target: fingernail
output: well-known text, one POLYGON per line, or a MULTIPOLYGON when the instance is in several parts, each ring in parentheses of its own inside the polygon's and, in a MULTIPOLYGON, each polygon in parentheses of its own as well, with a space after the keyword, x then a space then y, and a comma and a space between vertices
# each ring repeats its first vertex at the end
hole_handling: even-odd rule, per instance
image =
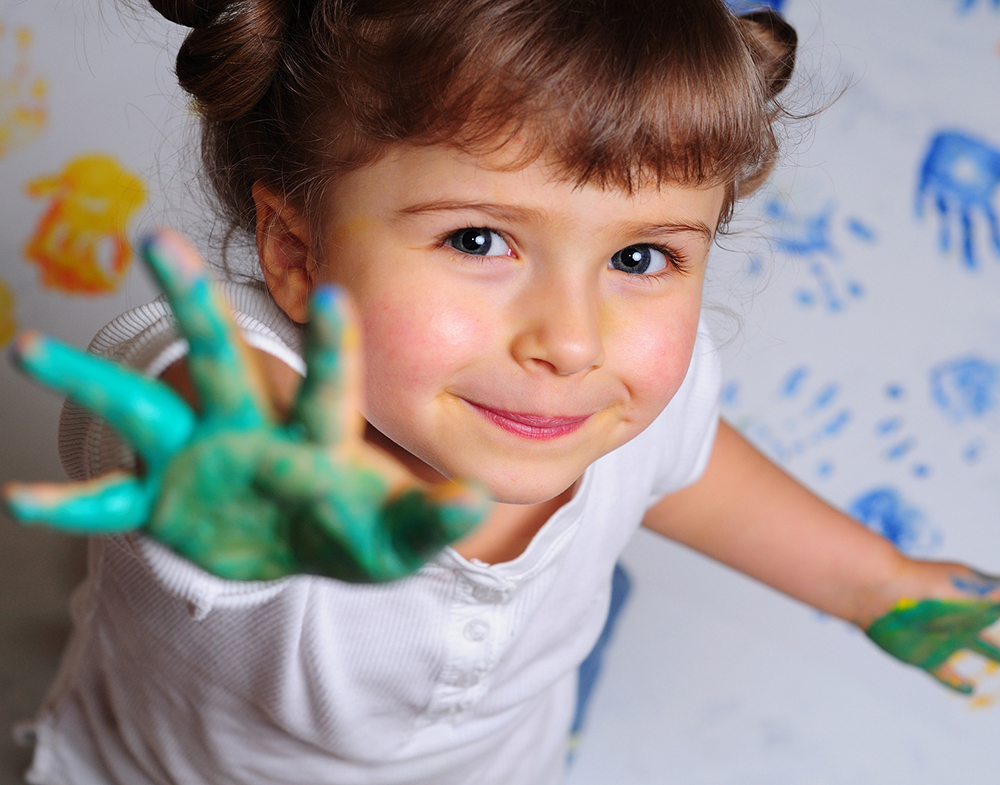
POLYGON ((204 269, 200 256, 194 246, 185 238, 174 230, 165 228, 156 230, 144 236, 141 245, 142 255, 159 274, 174 272, 179 273, 188 280, 204 276, 204 269))
POLYGON ((336 306, 343 298, 345 293, 341 286, 331 283, 326 283, 318 286, 314 289, 312 297, 314 301, 317 305, 328 306, 336 306))
POLYGON ((39 517, 40 506, 32 495, 29 487, 24 484, 15 482, 9 482, 0 489, 0 501, 10 516, 26 524, 39 517))
POLYGON ((14 361, 18 362, 26 356, 33 354, 37 352, 44 337, 42 334, 34 330, 29 330, 19 334, 10 344, 9 351, 14 361))

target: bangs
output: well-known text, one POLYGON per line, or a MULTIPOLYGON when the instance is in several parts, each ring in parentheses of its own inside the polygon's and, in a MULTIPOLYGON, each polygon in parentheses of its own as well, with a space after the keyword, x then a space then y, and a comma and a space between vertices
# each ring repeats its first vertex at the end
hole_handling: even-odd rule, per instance
POLYGON ((362 77, 342 97, 351 114, 353 138, 378 143, 451 144, 473 153, 492 152, 516 143, 515 169, 543 156, 568 180, 630 190, 645 183, 667 181, 693 186, 734 185, 754 179, 772 163, 776 150, 768 88, 758 61, 759 47, 720 1, 570 0, 561 3, 532 0, 466 0, 451 4, 435 26, 422 11, 417 25, 416 12, 385 7, 383 14, 370 14, 352 54, 367 66, 352 69, 362 77))
POLYGON ((256 223, 254 183, 267 184, 320 223, 339 174, 374 162, 395 144, 446 144, 476 154, 502 152, 512 169, 541 158, 566 180, 632 190, 648 183, 670 182, 695 187, 726 186, 722 220, 727 220, 736 199, 753 190, 771 167, 778 151, 773 125, 782 112, 775 98, 790 77, 795 51, 795 31, 769 10, 735 17, 721 0, 317 0, 290 4, 294 13, 280 24, 265 12, 266 25, 223 15, 190 33, 178 55, 178 74, 202 115, 204 168, 230 224, 253 234, 256 223), (249 64, 270 58, 271 66, 252 69, 249 64), (247 89, 230 89, 236 80, 247 89))

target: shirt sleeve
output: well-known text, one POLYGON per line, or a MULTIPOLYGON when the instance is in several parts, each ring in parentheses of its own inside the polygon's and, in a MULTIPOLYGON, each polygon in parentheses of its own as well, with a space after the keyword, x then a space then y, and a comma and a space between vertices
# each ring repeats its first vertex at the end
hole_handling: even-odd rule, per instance
POLYGON ((649 436, 659 454, 658 468, 652 484, 649 507, 664 497, 693 483, 701 477, 709 460, 718 426, 722 373, 719 352, 703 320, 700 325, 689 368, 681 387, 650 429, 649 436))

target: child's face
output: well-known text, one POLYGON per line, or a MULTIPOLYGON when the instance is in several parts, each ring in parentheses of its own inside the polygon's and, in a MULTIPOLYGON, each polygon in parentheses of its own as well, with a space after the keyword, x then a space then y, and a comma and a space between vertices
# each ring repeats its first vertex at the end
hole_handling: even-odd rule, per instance
POLYGON ((672 185, 650 186, 633 194, 558 181, 542 160, 514 172, 488 168, 502 159, 477 158, 442 147, 401 147, 374 165, 347 174, 338 185, 324 240, 328 262, 318 277, 345 285, 356 300, 362 321, 367 420, 395 444, 389 447, 417 473, 477 478, 503 503, 536 503, 554 497, 574 483, 590 463, 636 436, 664 409, 684 379, 695 339, 706 259, 723 200, 723 188, 697 189, 672 185))

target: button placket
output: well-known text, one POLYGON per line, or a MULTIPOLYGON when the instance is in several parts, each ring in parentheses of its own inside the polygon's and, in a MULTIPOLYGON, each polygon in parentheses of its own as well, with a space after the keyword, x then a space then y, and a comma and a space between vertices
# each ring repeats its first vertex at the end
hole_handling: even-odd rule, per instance
POLYGON ((475 585, 472 590, 472 597, 479 602, 486 604, 499 604, 504 598, 504 592, 498 589, 481 585, 475 585))
POLYGON ((489 623, 482 619, 477 618, 467 623, 463 630, 463 634, 467 640, 474 642, 480 642, 485 640, 489 635, 491 628, 489 623))
POLYGON ((501 606, 509 594, 502 589, 460 578, 455 590, 450 608, 447 635, 447 655, 432 697, 428 714, 438 717, 450 717, 457 720, 459 715, 473 705, 486 692, 488 676, 500 657, 496 632, 503 626, 500 622, 505 611, 501 606))

